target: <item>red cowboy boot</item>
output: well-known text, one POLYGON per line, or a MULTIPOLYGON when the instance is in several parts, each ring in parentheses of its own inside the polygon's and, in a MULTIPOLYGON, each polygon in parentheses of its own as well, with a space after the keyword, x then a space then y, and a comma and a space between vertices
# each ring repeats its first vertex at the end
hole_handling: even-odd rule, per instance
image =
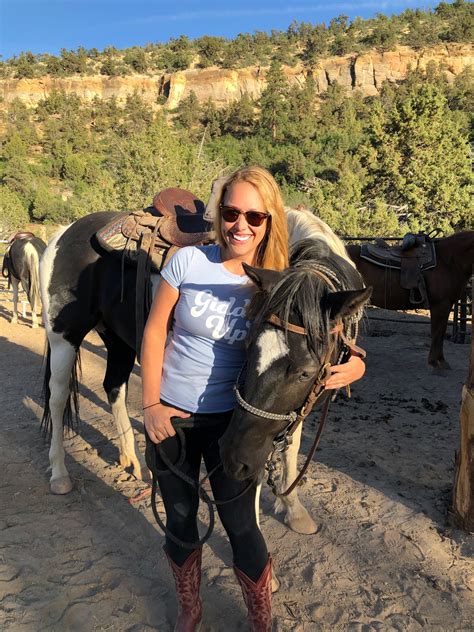
POLYGON ((245 574, 241 570, 234 566, 234 571, 241 587, 245 603, 248 609, 248 616, 251 632, 270 632, 272 627, 271 604, 272 563, 271 556, 269 555, 268 561, 259 579, 255 583, 245 574))
POLYGON ((202 604, 199 593, 201 578, 201 569, 202 547, 193 551, 190 556, 186 559, 182 566, 178 566, 169 556, 166 552, 170 566, 174 577, 176 589, 176 593, 179 606, 178 617, 174 628, 174 632, 197 632, 200 626, 200 622, 202 617, 202 604))

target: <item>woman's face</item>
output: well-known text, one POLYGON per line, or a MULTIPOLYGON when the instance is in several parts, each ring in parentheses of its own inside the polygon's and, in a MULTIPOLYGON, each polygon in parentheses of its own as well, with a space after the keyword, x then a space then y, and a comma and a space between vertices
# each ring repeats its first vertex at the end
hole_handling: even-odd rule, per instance
MULTIPOLYGON (((226 221, 222 216, 221 223, 221 230, 225 245, 224 254, 226 259, 238 259, 249 264, 254 264, 257 249, 265 236, 269 219, 265 219, 260 226, 253 226, 248 223, 246 217, 241 212, 235 222, 226 221)), ((251 184, 244 181, 233 183, 226 191, 222 201, 222 205, 240 211, 256 211, 266 213, 264 203, 257 189, 251 184)))

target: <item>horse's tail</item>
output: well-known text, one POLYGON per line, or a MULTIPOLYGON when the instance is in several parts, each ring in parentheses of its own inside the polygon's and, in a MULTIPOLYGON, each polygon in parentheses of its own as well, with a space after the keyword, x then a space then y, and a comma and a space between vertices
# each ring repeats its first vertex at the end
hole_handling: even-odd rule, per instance
POLYGON ((38 312, 40 305, 40 293, 39 270, 39 254, 35 247, 30 243, 26 243, 24 251, 28 270, 29 271, 28 288, 25 288, 33 312, 38 312))
MULTIPOLYGON (((73 431, 79 423, 79 376, 81 369, 81 363, 80 354, 78 350, 71 374, 69 385, 69 392, 63 414, 63 427, 73 431)), ((44 376, 42 398, 43 396, 44 408, 41 423, 41 429, 44 435, 50 438, 52 433, 52 423, 50 403, 51 393, 50 387, 51 371, 51 347, 48 341, 44 361, 44 376)))
POLYGON ((10 256, 10 247, 9 245, 3 257, 2 272, 2 276, 6 279, 8 280, 8 288, 10 288, 11 281, 10 256))

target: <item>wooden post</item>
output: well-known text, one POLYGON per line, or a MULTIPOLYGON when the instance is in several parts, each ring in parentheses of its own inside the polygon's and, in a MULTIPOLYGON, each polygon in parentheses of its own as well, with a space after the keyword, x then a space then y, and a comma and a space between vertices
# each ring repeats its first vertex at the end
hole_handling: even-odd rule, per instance
POLYGON ((457 527, 469 532, 474 532, 474 337, 471 331, 471 347, 469 371, 466 383, 463 388, 460 414, 461 428, 461 437, 460 450, 456 454, 456 465, 453 502, 454 521, 457 527))

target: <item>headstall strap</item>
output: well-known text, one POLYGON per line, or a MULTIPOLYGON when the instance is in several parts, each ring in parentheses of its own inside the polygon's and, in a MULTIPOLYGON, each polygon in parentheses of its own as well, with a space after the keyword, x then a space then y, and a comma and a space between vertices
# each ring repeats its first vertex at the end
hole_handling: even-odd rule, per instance
POLYGON ((275 325, 280 328, 302 335, 306 335, 307 333, 306 329, 300 326, 293 324, 287 322, 281 319, 275 314, 271 314, 268 318, 267 321, 275 325))

